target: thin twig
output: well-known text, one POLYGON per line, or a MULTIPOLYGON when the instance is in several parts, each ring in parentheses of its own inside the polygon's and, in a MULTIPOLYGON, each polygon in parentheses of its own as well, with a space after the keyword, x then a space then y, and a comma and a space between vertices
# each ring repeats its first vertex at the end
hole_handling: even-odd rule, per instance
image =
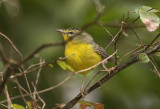
POLYGON ((22 89, 21 86, 18 81, 17 78, 15 79, 14 80, 17 85, 21 96, 24 102, 27 107, 27 109, 29 109, 29 107, 23 93, 21 89, 22 89))
POLYGON ((44 89, 40 91, 38 91, 39 95, 41 93, 47 92, 56 88, 62 85, 63 84, 73 76, 76 74, 73 73, 67 77, 62 81, 56 85, 48 88, 46 89, 44 89))
POLYGON ((23 76, 24 76, 25 82, 27 85, 29 92, 30 94, 32 92, 29 84, 28 79, 25 73, 19 69, 23 76))
POLYGON ((98 5, 100 5, 98 0, 93 0, 94 5, 96 9, 96 15, 94 19, 90 22, 89 23, 84 25, 85 26, 82 26, 81 30, 83 31, 87 28, 97 23, 100 18, 102 15, 102 13, 103 9, 101 8, 100 10, 100 6, 98 5))
POLYGON ((127 23, 130 17, 130 12, 128 10, 127 15, 127 17, 125 21, 127 23))
POLYGON ((46 105, 45 101, 40 97, 37 91, 36 86, 32 83, 34 90, 34 91, 36 94, 38 98, 43 104, 42 108, 40 109, 44 109, 46 105))
MULTIPOLYGON (((117 43, 121 35, 123 30, 124 22, 122 22, 120 30, 119 29, 118 33, 114 36, 118 38, 114 41, 114 50, 117 51, 117 43)), ((117 59, 118 60, 117 52, 115 55, 115 65, 119 64, 118 63, 117 59)))
POLYGON ((62 42, 50 43, 44 44, 39 47, 35 50, 27 57, 22 61, 18 64, 20 65, 26 62, 32 58, 39 52, 45 48, 51 47, 54 46, 60 46, 65 44, 65 42, 63 40, 62 42))
MULTIPOLYGON (((40 65, 40 63, 32 65, 31 66, 27 68, 28 69, 24 71, 24 74, 27 74, 40 69, 45 67, 49 65, 49 64, 53 64, 54 63, 58 61, 56 60, 60 60, 64 61, 66 58, 65 57, 62 59, 52 60, 52 61, 47 63, 43 62, 41 63, 42 65, 32 69, 31 68, 36 66, 39 65, 40 65)), ((16 75, 15 73, 13 77, 23 76, 22 75, 21 73, 17 73, 16 75)))
MULTIPOLYGON (((56 85, 53 86, 42 90, 38 91, 38 94, 44 93, 52 90, 62 85, 67 81, 73 76, 75 75, 73 72, 72 74, 68 76, 62 81, 56 85)), ((11 100, 17 99, 22 97, 18 95, 19 96, 11 97, 11 100)), ((31 95, 27 93, 27 94, 22 95, 25 97, 31 95)), ((6 101, 7 100, 4 100, 0 101, 0 103, 5 103, 6 101)), ((33 94, 33 93, 32 92, 32 94, 33 94)))
MULTIPOLYGON (((7 85, 5 85, 4 88, 4 93, 6 97, 8 105, 8 109, 12 109, 12 102, 9 95, 7 85)), ((3 80, 3 72, 0 72, 0 84, 3 80)))
POLYGON ((16 18, 18 16, 20 9, 19 10, 20 6, 19 8, 18 4, 11 0, 6 0, 7 3, 16 9, 16 11, 14 15, 16 18))
POLYGON ((35 84, 35 88, 37 88, 38 83, 40 75, 40 73, 42 69, 43 63, 44 63, 41 57, 40 60, 40 69, 38 70, 36 79, 35 84))
POLYGON ((5 65, 9 63, 7 58, 5 54, 2 46, 0 42, 0 57, 2 61, 4 64, 5 65))
MULTIPOLYGON (((13 73, 13 71, 17 70, 17 67, 18 69, 21 65, 29 60, 34 57, 35 54, 39 52, 45 48, 53 46, 58 46, 63 45, 67 42, 61 41, 63 42, 51 43, 50 43, 42 45, 39 47, 27 57, 23 60, 17 64, 17 65, 12 68, 13 67, 8 67, 7 71, 6 72, 4 77, 4 81, 0 84, 0 96, 1 94, 5 84, 7 83, 10 77, 13 73)), ((8 59, 7 61, 6 58, 3 56, 6 56, 2 54, 4 54, 1 49, 1 45, 0 47, 0 56, 3 60, 4 61, 6 62, 4 63, 8 63, 8 59)))
POLYGON ((5 66, 4 65, 4 69, 6 69, 6 72, 4 76, 3 75, 3 80, 4 81, 0 82, 0 94, 1 94, 3 90, 5 85, 9 78, 12 73, 13 75, 13 68, 11 67, 9 62, 8 61, 8 60, 5 55, 2 47, 0 43, 0 57, 2 61, 5 66))
POLYGON ((4 37, 4 38, 8 40, 11 45, 15 50, 21 57, 22 61, 23 60, 23 56, 20 51, 19 51, 11 40, 4 34, 0 32, 0 35, 4 37))
POLYGON ((145 49, 145 52, 155 41, 155 40, 159 38, 160 34, 160 32, 151 42, 145 49))
POLYGON ((98 71, 98 72, 94 74, 94 75, 88 83, 84 89, 85 90, 88 88, 93 80, 101 71, 98 71))
POLYGON ((6 97, 8 105, 8 109, 12 109, 12 102, 9 95, 7 85, 5 85, 4 89, 4 93, 6 97))
POLYGON ((105 47, 105 51, 111 44, 111 43, 115 42, 115 38, 117 38, 113 36, 109 31, 110 30, 106 30, 108 29, 104 27, 103 24, 102 24, 99 22, 96 23, 103 28, 109 35, 110 37, 111 35, 112 41, 110 41, 110 43, 105 47))
MULTIPOLYGON (((18 87, 23 91, 29 96, 30 96, 30 98, 34 101, 36 101, 32 95, 32 93, 28 93, 30 92, 26 91, 26 89, 24 89, 18 81, 17 78, 12 79, 14 80, 14 82, 18 85, 16 86, 20 86, 18 87)), ((25 97, 25 94, 22 95, 25 97)), ((21 98, 21 95, 20 96, 21 98)))
POLYGON ((151 58, 150 61, 154 68, 154 72, 158 75, 159 78, 160 76, 160 71, 152 56, 149 57, 151 58))
POLYGON ((142 48, 142 46, 137 48, 136 48, 130 51, 123 56, 119 61, 120 63, 122 60, 124 61, 123 62, 122 63, 125 61, 126 60, 124 60, 123 59, 129 55, 132 53, 131 57, 132 56, 136 54, 135 53, 138 49, 142 48))
POLYGON ((103 28, 109 35, 110 36, 111 36, 112 40, 114 36, 108 31, 110 30, 107 30, 107 29, 104 25, 99 22, 96 23, 103 28))
POLYGON ((130 28, 137 38, 139 42, 141 45, 141 46, 145 46, 144 45, 137 34, 134 30, 132 26, 130 26, 130 28))
MULTIPOLYGON (((52 62, 48 62, 47 65, 45 65, 45 62, 34 64, 29 66, 24 72, 24 74, 27 74, 36 70, 40 69, 44 67, 53 62, 52 60, 52 62), (35 67, 37 68, 31 69, 34 67, 35 67), (37 65, 38 67, 36 67, 37 65), (40 65, 41 65, 41 66, 40 67, 40 65)), ((14 77, 18 77, 24 75, 21 73, 17 73, 13 75, 12 78, 14 77)))

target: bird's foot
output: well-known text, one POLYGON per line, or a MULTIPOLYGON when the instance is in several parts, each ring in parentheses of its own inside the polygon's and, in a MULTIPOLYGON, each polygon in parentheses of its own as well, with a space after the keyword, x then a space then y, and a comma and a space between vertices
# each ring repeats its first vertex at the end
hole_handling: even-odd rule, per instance
POLYGON ((81 94, 84 99, 87 94, 85 90, 81 88, 80 91, 81 94))
POLYGON ((106 67, 104 62, 103 64, 102 62, 102 65, 105 70, 102 70, 108 72, 109 75, 111 70, 106 67))
POLYGON ((116 68, 116 67, 117 66, 109 68, 108 69, 105 65, 105 68, 103 65, 104 68, 105 69, 100 71, 106 71, 109 75, 111 72, 112 71, 116 68))

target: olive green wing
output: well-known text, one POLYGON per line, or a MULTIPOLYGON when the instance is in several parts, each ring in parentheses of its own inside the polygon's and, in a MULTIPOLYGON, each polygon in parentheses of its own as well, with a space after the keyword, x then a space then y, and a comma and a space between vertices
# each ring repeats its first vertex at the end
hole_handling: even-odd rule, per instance
MULTIPOLYGON (((109 56, 106 52, 105 49, 104 49, 100 46, 98 44, 94 43, 93 45, 94 49, 97 53, 101 55, 102 59, 104 59, 108 57, 109 56)), ((112 57, 108 60, 111 62, 114 62, 113 58, 112 57)))
MULTIPOLYGON (((80 41, 84 43, 84 42, 92 45, 94 49, 97 53, 101 55, 102 59, 104 59, 108 57, 109 56, 106 52, 105 49, 104 49, 100 46, 94 42, 94 40, 91 35, 85 32, 82 33, 84 34, 81 34, 80 38, 81 36, 81 40, 78 41, 80 41)), ((108 60, 111 62, 114 62, 114 59, 112 57, 108 60)))

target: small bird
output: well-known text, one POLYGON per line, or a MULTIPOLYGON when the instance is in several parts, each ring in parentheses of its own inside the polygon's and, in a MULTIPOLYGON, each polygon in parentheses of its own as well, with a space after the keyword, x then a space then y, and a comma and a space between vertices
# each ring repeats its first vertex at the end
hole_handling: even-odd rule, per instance
MULTIPOLYGON (((81 31, 81 29, 75 28, 69 28, 67 29, 57 29, 57 31, 61 33, 66 43, 65 47, 65 51, 66 63, 71 66, 74 70, 75 72, 78 71, 89 68, 96 64, 100 62, 104 59, 108 57, 110 55, 107 55, 105 51, 102 47, 95 43, 95 42, 91 35, 85 32, 86 31, 81 31)), ((79 73, 84 75, 84 78, 82 83, 81 90, 81 91, 85 90, 83 88, 84 81, 86 76, 92 69, 87 71, 81 72, 79 73)), ((107 61, 112 61, 113 59, 111 58, 107 61)))

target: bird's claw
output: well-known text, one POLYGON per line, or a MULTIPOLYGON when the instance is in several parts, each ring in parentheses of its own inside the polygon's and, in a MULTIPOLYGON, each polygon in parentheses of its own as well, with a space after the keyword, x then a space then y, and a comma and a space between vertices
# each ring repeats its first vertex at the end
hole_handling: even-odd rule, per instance
POLYGON ((111 72, 112 71, 116 68, 116 66, 114 67, 108 68, 105 66, 106 67, 103 66, 105 70, 102 70, 108 72, 109 75, 111 72))
POLYGON ((87 95, 86 91, 84 89, 80 89, 80 92, 83 98, 85 98, 85 95, 87 95))

